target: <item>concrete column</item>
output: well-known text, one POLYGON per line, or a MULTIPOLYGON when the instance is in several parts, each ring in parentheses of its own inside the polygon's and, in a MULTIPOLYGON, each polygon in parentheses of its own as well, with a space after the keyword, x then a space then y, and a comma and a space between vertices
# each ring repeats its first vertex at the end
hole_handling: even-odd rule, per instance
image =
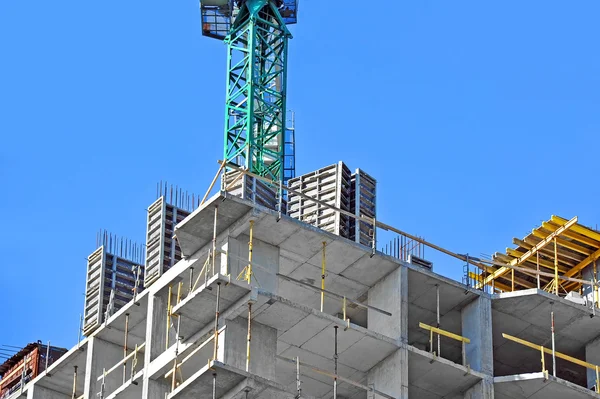
MULTIPOLYGON (((586 345, 585 355, 586 357, 586 361, 593 364, 600 365, 600 337, 598 337, 586 345)), ((590 389, 596 385, 596 375, 595 370, 587 369, 587 388, 590 389)))
POLYGON ((373 331, 405 343, 408 343, 408 269, 405 267, 401 267, 391 273, 379 282, 372 288, 368 291, 368 304, 378 308, 392 313, 392 317, 373 310, 368 310, 368 317, 367 328, 373 331))
MULTIPOLYGON (((368 376, 368 384, 376 390, 399 399, 408 399, 408 349, 403 347, 387 358, 369 371, 368 376)), ((383 399, 380 395, 369 393, 369 399, 383 399)))
POLYGON ((491 299, 481 295, 480 297, 467 305, 461 310, 462 324, 462 335, 470 339, 470 343, 466 345, 466 360, 468 365, 474 370, 488 375, 493 377, 493 353, 492 330, 491 299))
POLYGON ((144 380, 144 385, 142 395, 142 399, 165 399, 166 394, 170 392, 170 387, 168 383, 161 381, 153 380, 144 380))
MULTIPOLYGON (((279 272, 279 248, 254 238, 253 241, 253 273, 255 277, 252 282, 252 286, 258 286, 262 289, 275 294, 278 294, 278 278, 276 274, 279 272)), ((241 234, 236 238, 228 237, 222 248, 228 255, 225 263, 223 259, 220 261, 222 274, 231 274, 232 278, 236 278, 248 264, 249 244, 249 236, 245 234, 241 234)))
POLYGON ((487 378, 474 386, 469 389, 464 395, 464 399, 494 399, 494 393, 493 378, 487 378))
MULTIPOLYGON (((408 268, 400 267, 376 284, 368 293, 368 304, 387 311, 393 314, 388 316, 373 310, 368 310, 368 317, 367 328, 373 331, 397 340, 405 345, 408 341, 408 268)), ((408 351, 406 347, 402 347, 368 372, 368 384, 377 390, 400 399, 408 399, 408 351)), ((369 398, 380 399, 380 395, 370 394, 369 398)))
MULTIPOLYGON (((104 369, 108 370, 123 358, 123 348, 110 342, 104 341, 96 337, 91 337, 88 343, 88 347, 85 372, 85 379, 84 392, 85 398, 96 398, 98 393, 101 391, 102 381, 98 381, 98 377, 102 377, 104 369)), ((105 397, 116 389, 122 385, 121 373, 114 373, 106 377, 104 389, 105 397)))
MULTIPOLYGON (((167 293, 149 295, 146 325, 146 345, 144 355, 144 364, 147 369, 149 364, 165 351, 166 340, 167 304, 167 293)), ((156 381, 150 380, 146 374, 143 375, 142 398, 147 399, 153 398, 160 399, 164 399, 164 391, 161 397, 159 394, 162 388, 162 384, 156 381)))
POLYGON ((35 384, 27 388, 27 399, 69 399, 71 395, 66 395, 62 393, 54 391, 44 387, 39 386, 35 384))
MULTIPOLYGON (((255 374, 264 378, 274 380, 276 379, 277 330, 256 322, 252 322, 252 337, 250 349, 250 373, 255 374)), ((234 320, 228 321, 224 333, 218 337, 223 344, 219 346, 219 360, 229 365, 242 370, 246 370, 247 337, 248 327, 248 323, 246 318, 239 317, 234 320)))

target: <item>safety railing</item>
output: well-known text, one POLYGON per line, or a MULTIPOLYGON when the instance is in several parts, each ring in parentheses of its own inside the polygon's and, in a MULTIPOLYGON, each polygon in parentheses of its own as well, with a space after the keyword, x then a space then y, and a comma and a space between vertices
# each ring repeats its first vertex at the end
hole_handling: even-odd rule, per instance
POLYGON ((461 342, 462 350, 462 363, 464 367, 469 367, 466 357, 466 344, 470 344, 470 339, 448 331, 419 322, 419 327, 428 331, 429 331, 429 340, 430 352, 435 356, 441 356, 441 347, 439 339, 438 342, 438 351, 434 351, 434 334, 437 334, 439 336, 444 336, 451 339, 461 342))
POLYGON ((555 359, 558 358, 565 360, 569 362, 595 371, 596 377, 595 392, 600 393, 600 367, 596 365, 559 352, 554 349, 547 348, 541 345, 538 345, 528 341, 503 333, 502 336, 506 339, 524 346, 531 348, 540 352, 541 358, 542 373, 544 373, 547 379, 548 375, 548 371, 546 367, 545 355, 551 355, 553 359, 553 374, 556 378, 556 363, 555 359))

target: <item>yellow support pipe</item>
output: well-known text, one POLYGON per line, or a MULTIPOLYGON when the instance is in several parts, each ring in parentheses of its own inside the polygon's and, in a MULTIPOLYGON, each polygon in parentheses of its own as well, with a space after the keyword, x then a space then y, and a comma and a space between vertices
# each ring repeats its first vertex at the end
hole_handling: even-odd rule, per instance
MULTIPOLYGON (((575 217, 564 224, 552 233, 546 238, 541 241, 537 244, 530 250, 525 253, 518 258, 514 259, 510 262, 510 266, 517 266, 521 264, 534 255, 538 251, 551 242, 554 238, 575 225, 579 219, 575 217)), ((477 288, 481 288, 497 278, 505 274, 510 270, 506 267, 501 267, 494 272, 483 281, 477 288)))
POLYGON ((320 309, 322 313, 324 310, 325 287, 326 265, 326 241, 322 242, 323 247, 322 248, 322 264, 321 285, 321 305, 320 309))
POLYGON ((251 284, 251 280, 253 271, 252 269, 253 249, 253 230, 255 221, 254 220, 250 220, 249 243, 249 248, 248 263, 246 275, 246 280, 248 284, 251 284))
POLYGON ((469 344, 470 343, 470 339, 447 331, 420 322, 419 325, 420 328, 424 329, 437 334, 453 339, 457 341, 462 342, 469 344))

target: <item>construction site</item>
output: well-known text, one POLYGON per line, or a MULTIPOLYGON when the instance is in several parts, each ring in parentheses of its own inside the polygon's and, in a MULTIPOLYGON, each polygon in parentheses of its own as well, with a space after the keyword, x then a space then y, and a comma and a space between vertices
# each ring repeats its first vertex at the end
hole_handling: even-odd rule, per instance
POLYGON ((457 399, 575 399, 600 398, 600 324, 597 261, 600 256, 600 233, 572 215, 550 216, 526 236, 513 238, 511 248, 485 259, 457 253, 379 219, 377 210, 392 200, 379 197, 377 176, 342 161, 299 176, 296 172, 294 115, 287 107, 288 50, 291 34, 287 26, 298 23, 298 0, 200 0, 202 35, 226 43, 228 64, 223 157, 216 165, 213 180, 190 192, 161 181, 156 188, 156 197, 148 199, 145 241, 138 243, 103 230, 96 236, 96 248, 80 266, 87 269, 79 342, 73 348, 59 348, 39 341, 14 350, 0 366, 0 399, 457 399), (428 256, 433 253, 464 266, 461 282, 435 272, 440 265, 428 256))

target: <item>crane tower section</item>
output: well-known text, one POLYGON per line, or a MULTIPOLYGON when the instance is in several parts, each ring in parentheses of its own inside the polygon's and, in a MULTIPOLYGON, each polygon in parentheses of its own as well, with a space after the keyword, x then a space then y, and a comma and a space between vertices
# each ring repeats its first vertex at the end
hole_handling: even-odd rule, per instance
POLYGON ((248 169, 252 172, 276 181, 287 180, 285 171, 286 147, 286 105, 288 41, 292 37, 287 25, 297 23, 298 0, 201 0, 202 22, 203 35, 224 41, 228 48, 228 61, 224 145, 224 160, 248 169))

